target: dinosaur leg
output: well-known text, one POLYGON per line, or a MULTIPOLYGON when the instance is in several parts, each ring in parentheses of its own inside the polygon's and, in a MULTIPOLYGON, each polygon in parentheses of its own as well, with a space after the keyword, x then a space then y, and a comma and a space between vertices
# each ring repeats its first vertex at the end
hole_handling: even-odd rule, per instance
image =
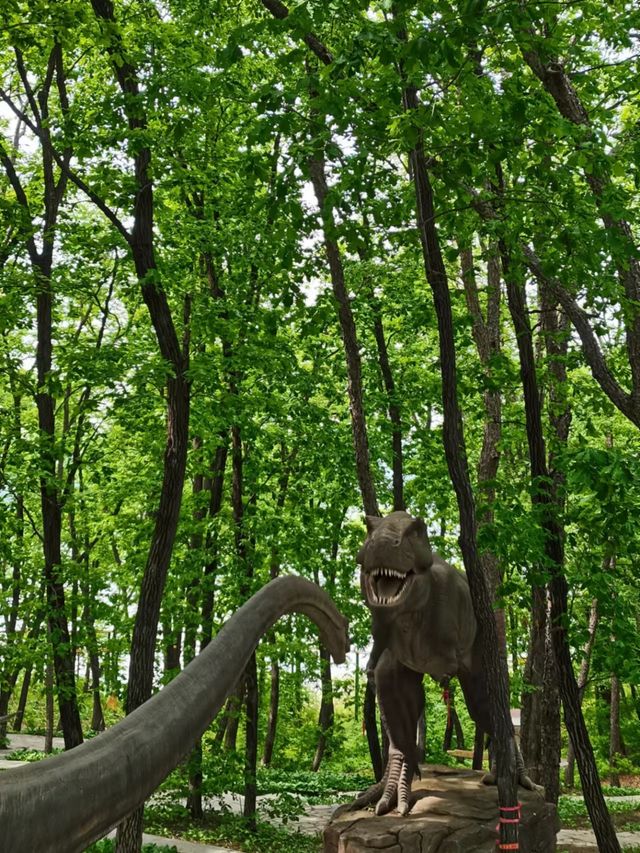
POLYGON ((385 814, 397 800, 397 811, 403 815, 409 811, 409 796, 413 777, 417 770, 416 726, 424 704, 424 696, 422 686, 422 674, 409 669, 398 662, 388 650, 382 656, 375 670, 376 685, 382 718, 389 737, 389 756, 383 782, 384 789, 376 807, 376 814, 385 814))

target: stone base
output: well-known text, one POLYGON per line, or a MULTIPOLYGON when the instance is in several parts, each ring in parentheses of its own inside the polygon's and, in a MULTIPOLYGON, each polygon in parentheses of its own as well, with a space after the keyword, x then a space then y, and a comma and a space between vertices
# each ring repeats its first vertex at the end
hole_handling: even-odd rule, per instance
MULTIPOLYGON (((324 853, 362 853, 373 850, 383 850, 389 853, 495 853, 497 840, 498 800, 496 787, 484 785, 481 781, 483 772, 435 765, 422 765, 422 780, 414 780, 411 798, 412 806, 408 815, 401 817, 395 812, 379 817, 370 810, 343 812, 333 819, 324 832, 324 853)), ((522 816, 519 835, 520 853, 553 853, 556 849, 556 835, 559 825, 555 806, 545 802, 540 794, 519 788, 519 794, 522 805, 522 816)))

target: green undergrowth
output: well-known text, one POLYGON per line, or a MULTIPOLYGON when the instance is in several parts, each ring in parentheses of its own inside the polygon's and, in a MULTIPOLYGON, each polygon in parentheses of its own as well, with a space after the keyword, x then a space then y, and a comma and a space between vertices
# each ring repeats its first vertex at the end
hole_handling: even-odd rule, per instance
POLYGON ((181 806, 154 806, 145 807, 145 832, 161 835, 171 835, 195 842, 229 846, 250 853, 319 853, 321 846, 320 836, 310 836, 278 827, 258 820, 256 832, 252 831, 243 817, 227 812, 216 813, 207 812, 201 821, 193 821, 185 808, 181 806))
MULTIPOLYGON (((112 839, 103 839, 86 848, 85 853, 114 853, 115 849, 115 841, 112 839)), ((142 844, 142 853, 178 853, 176 846, 160 846, 152 843, 142 844)))
POLYGON ((42 751, 24 747, 15 749, 6 756, 6 760, 12 760, 30 762, 37 762, 56 754, 62 753, 64 750, 60 748, 54 748, 51 753, 45 753, 42 751))
POLYGON ((302 770, 295 771, 266 768, 259 768, 257 775, 258 790, 262 794, 287 792, 315 798, 345 792, 359 791, 369 786, 372 781, 370 773, 321 770, 317 772, 302 770))
MULTIPOLYGON (((590 829, 591 827, 586 806, 584 801, 565 796, 560 796, 558 804, 558 814, 563 827, 573 829, 590 829)), ((637 831, 640 827, 640 807, 638 802, 610 801, 606 804, 618 831, 637 831)))

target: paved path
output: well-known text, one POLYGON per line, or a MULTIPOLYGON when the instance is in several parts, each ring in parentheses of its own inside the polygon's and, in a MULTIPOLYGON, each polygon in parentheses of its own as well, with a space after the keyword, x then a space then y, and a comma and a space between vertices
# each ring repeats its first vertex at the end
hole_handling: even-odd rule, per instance
MULTIPOLYGON (((587 851, 598 851, 598 847, 593 832, 588 830, 562 829, 558 834, 557 838, 558 850, 574 849, 577 848, 582 853, 587 853, 587 851)), ((617 837, 622 847, 640 846, 640 833, 636 832, 618 832, 617 837)))
MULTIPOLYGON (((227 848, 192 842, 181 839, 166 838, 147 834, 143 834, 143 843, 152 843, 161 847, 175 847, 181 853, 238 853, 238 851, 231 851, 227 848)), ((106 837, 114 838, 116 831, 114 830, 106 837)))

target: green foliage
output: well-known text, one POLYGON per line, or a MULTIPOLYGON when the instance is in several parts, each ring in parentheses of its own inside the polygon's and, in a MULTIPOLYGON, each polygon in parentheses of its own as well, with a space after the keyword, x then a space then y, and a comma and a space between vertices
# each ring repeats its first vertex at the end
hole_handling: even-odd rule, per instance
MULTIPOLYGON (((180 647, 180 666, 258 588, 276 573, 302 575, 323 584, 347 617, 362 671, 370 644, 370 616, 361 603, 354 557, 364 533, 354 457, 343 343, 307 165, 319 139, 325 148, 333 226, 356 330, 373 478, 382 510, 392 508, 392 405, 401 418, 406 506, 425 517, 436 550, 461 567, 458 509, 444 454, 437 313, 428 293, 415 230, 414 196, 406 156, 420 139, 428 159, 438 230, 448 276, 469 469, 475 473, 483 451, 487 393, 499 392, 502 408, 498 471, 475 489, 480 549, 496 556, 503 576, 499 596, 510 618, 511 703, 519 705, 529 633, 531 585, 548 580, 545 536, 529 476, 524 410, 515 337, 504 297, 498 319, 501 349, 481 364, 471 310, 460 280, 460 247, 471 247, 480 309, 487 311, 489 261, 499 239, 526 283, 547 446, 555 465, 570 595, 569 638, 577 667, 585 641, 591 599, 600 601, 600 624, 592 661, 592 683, 603 683, 615 671, 624 685, 622 724, 627 770, 640 766, 640 736, 629 688, 640 684, 638 622, 639 433, 604 394, 573 331, 564 357, 546 354, 539 323, 543 287, 523 264, 522 244, 535 248, 545 269, 584 310, 611 375, 627 396, 633 379, 626 337, 636 309, 624 288, 624 272, 638 252, 616 223, 624 219, 637 239, 640 174, 638 71, 633 52, 640 14, 633 4, 486 4, 465 0, 401 3, 407 41, 400 41, 390 2, 293 4, 286 20, 274 20, 260 4, 114 2, 118 36, 97 26, 89 3, 16 2, 3 8, 0 35, 1 89, 33 124, 49 87, 45 133, 35 134, 6 107, 0 120, 3 161, 0 186, 0 690, 14 712, 23 671, 34 672, 24 729, 44 732, 46 673, 51 664, 42 563, 41 485, 60 498, 62 551, 59 573, 80 673, 96 657, 101 670, 100 698, 107 726, 121 718, 133 621, 157 512, 166 446, 166 386, 173 376, 148 313, 150 294, 166 299, 178 342, 190 348, 191 406, 187 478, 161 611, 158 653, 180 647), (58 182, 60 213, 45 237, 52 241, 52 366, 39 390, 36 366, 37 307, 44 291, 33 253, 43 247, 42 222, 52 181, 58 182), (141 282, 120 227, 131 230, 136 190, 133 156, 148 149, 153 196, 153 267, 141 282), (590 121, 575 123, 563 116, 535 69, 532 53, 566 74, 590 121), (232 452, 226 456, 220 511, 211 511, 215 461, 234 427, 242 453, 242 525, 234 518, 232 452), (38 426, 37 391, 53 397, 56 430, 47 442, 38 426), (123 96, 113 74, 127 60, 144 81, 137 96, 123 96), (311 30, 331 50, 333 62, 318 68, 302 38, 311 30), (566 405, 572 411, 569 439, 559 442, 551 421, 566 405), (402 87, 408 79, 420 92, 421 105, 412 113, 402 109, 402 87), (390 397, 380 362, 380 329, 395 387, 390 397), (66 151, 76 179, 59 181, 66 151), (565 384, 553 379, 558 361, 568 372, 565 384), (59 42, 63 60, 51 65, 51 49, 59 42), (202 625, 207 600, 212 603, 211 626, 202 625), (479 200, 497 212, 483 217, 479 200), (50 163, 47 138, 59 157, 50 163)), ((307 774, 318 738, 318 637, 306 619, 282 619, 259 650, 262 738, 267 724, 270 661, 280 663, 281 706, 272 770, 259 772, 260 790, 319 798, 366 784, 369 762, 361 727, 363 672, 356 697, 353 655, 334 683, 336 713, 321 774, 307 774)), ((236 754, 212 748, 212 731, 204 737, 204 792, 210 795, 242 789, 242 733, 236 754)), ((607 706, 587 692, 585 712, 603 774, 609 770, 607 706)), ((428 753, 438 762, 446 715, 437 687, 428 683, 428 753)), ((77 680, 84 731, 94 715, 90 678, 77 680)), ((171 796, 187 790, 186 770, 180 767, 165 785, 171 796)), ((457 706, 470 745, 473 731, 459 695, 457 706)), ((155 686, 174 676, 157 666, 155 686)), ((281 814, 298 807, 282 800, 281 814)))
MULTIPOLYGON (((85 853, 113 853, 115 850, 115 841, 111 839, 103 839, 86 848, 85 853)), ((175 846, 163 845, 160 846, 152 843, 144 843, 141 849, 142 853, 167 853, 177 853, 177 849, 175 846)))
POLYGON ((283 850, 290 850, 294 853, 317 853, 320 849, 320 838, 289 831, 258 820, 256 832, 250 829, 242 817, 231 814, 207 814, 202 822, 195 825, 191 822, 184 808, 177 806, 165 808, 147 806, 145 810, 145 831, 159 834, 170 833, 195 842, 225 845, 231 845, 249 853, 278 853, 283 850))
POLYGON ((64 750, 55 748, 48 754, 40 750, 25 748, 19 748, 13 750, 5 756, 5 760, 13 761, 12 760, 32 763, 40 761, 47 758, 51 755, 60 754, 64 750))

